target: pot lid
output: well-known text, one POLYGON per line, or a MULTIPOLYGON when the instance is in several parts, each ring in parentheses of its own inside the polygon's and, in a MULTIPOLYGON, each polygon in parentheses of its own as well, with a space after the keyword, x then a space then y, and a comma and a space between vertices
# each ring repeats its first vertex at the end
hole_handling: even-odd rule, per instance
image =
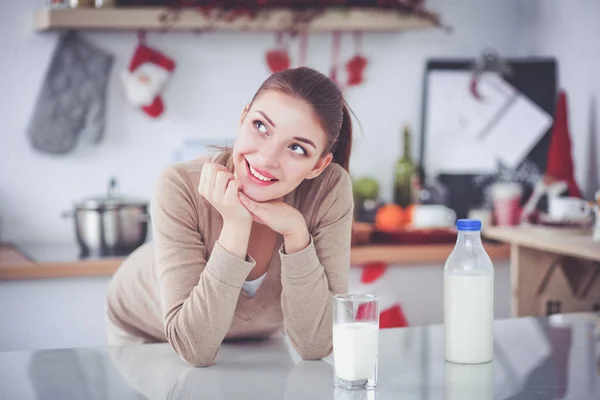
POLYGON ((119 193, 118 186, 116 178, 110 178, 107 196, 94 196, 85 198, 81 201, 76 203, 75 207, 78 208, 90 209, 107 208, 115 208, 125 206, 147 206, 148 202, 144 200, 136 198, 120 196, 119 193))

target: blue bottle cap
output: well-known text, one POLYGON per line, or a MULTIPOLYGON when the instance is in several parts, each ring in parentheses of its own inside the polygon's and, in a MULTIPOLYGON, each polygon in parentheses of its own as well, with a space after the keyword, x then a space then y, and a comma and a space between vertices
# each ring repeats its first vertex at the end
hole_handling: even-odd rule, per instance
POLYGON ((456 224, 457 230, 462 231, 480 231, 482 227, 482 223, 480 220, 474 219, 459 219, 456 224))

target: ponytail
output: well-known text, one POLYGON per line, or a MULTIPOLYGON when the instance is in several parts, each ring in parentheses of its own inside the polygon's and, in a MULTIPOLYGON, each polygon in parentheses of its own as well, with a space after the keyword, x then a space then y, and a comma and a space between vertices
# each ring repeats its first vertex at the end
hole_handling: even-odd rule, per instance
POLYGON ((342 123, 338 137, 332 151, 333 161, 343 167, 348 173, 352 146, 352 122, 349 110, 345 100, 342 105, 342 123))

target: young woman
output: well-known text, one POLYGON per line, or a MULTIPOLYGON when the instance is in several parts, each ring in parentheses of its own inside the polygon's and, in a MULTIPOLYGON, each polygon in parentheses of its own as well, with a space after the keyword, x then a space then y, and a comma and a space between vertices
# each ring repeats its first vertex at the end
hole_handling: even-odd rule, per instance
POLYGON ((251 102, 245 107, 239 121, 238 135, 232 150, 171 166, 160 176, 151 205, 154 242, 143 245, 127 258, 113 277, 107 298, 108 345, 168 341, 177 354, 190 365, 203 366, 212 364, 222 342, 227 339, 262 338, 284 331, 303 359, 320 359, 332 351, 332 295, 347 292, 353 205, 351 181, 347 173, 352 141, 351 118, 339 88, 326 76, 310 68, 302 67, 273 74, 261 85, 251 102))

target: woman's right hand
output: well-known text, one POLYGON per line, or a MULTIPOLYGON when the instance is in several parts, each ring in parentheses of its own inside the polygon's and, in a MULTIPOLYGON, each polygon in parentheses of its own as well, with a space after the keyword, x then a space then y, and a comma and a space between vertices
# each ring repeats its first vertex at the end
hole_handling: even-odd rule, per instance
POLYGON ((240 187, 234 176, 223 165, 215 163, 205 163, 202 168, 198 191, 222 216, 224 223, 227 222, 237 224, 243 223, 252 224, 252 215, 242 204, 239 199, 238 194, 240 187))

